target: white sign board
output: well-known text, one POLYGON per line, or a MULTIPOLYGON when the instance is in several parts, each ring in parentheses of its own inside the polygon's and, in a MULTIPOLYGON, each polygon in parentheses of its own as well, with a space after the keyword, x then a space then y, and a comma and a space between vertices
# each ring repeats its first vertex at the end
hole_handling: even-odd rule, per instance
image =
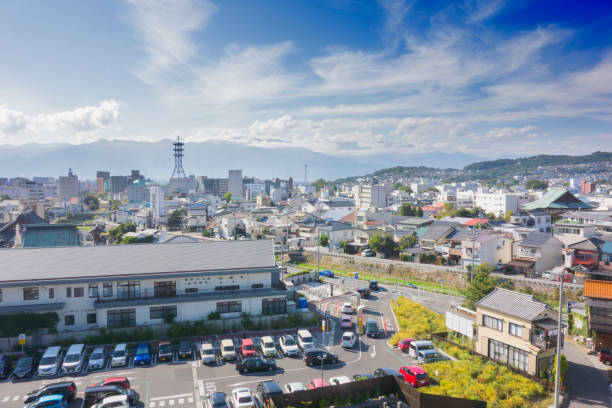
POLYGON ((461 334, 469 338, 473 338, 473 330, 474 322, 470 319, 461 315, 446 311, 446 326, 448 329, 461 334))

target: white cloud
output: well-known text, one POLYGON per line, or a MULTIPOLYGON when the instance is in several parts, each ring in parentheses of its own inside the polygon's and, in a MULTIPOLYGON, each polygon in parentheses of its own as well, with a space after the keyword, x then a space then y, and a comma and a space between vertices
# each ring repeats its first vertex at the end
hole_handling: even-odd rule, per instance
POLYGON ((97 106, 86 106, 67 111, 48 114, 44 113, 32 115, 9 109, 7 105, 0 105, 0 134, 7 135, 14 135, 21 132, 41 133, 46 132, 56 132, 66 130, 74 131, 78 133, 95 131, 107 128, 117 128, 119 125, 119 103, 114 100, 104 100, 97 106))

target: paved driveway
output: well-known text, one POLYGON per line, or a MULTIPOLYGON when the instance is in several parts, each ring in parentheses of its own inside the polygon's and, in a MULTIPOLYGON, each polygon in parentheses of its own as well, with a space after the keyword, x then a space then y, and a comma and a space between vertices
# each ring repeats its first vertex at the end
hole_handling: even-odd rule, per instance
POLYGON ((563 351, 568 361, 568 386, 570 394, 569 408, 604 407, 610 407, 610 399, 608 392, 607 371, 605 366, 597 361, 592 361, 585 353, 584 348, 570 341, 570 339, 566 338, 563 351))

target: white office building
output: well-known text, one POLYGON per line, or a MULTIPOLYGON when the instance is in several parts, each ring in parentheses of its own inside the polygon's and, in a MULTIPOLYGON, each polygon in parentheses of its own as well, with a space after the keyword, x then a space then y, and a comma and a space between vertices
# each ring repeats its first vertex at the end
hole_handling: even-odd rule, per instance
POLYGON ((228 170, 228 190, 234 197, 238 198, 243 197, 243 189, 242 170, 228 170))

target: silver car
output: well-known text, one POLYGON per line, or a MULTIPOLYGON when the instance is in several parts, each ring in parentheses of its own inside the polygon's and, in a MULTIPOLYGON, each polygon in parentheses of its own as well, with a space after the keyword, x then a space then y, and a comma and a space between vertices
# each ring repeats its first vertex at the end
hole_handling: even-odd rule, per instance
POLYGON ((107 355, 106 349, 103 347, 96 347, 93 351, 90 356, 88 362, 88 370, 101 369, 105 367, 107 355))

